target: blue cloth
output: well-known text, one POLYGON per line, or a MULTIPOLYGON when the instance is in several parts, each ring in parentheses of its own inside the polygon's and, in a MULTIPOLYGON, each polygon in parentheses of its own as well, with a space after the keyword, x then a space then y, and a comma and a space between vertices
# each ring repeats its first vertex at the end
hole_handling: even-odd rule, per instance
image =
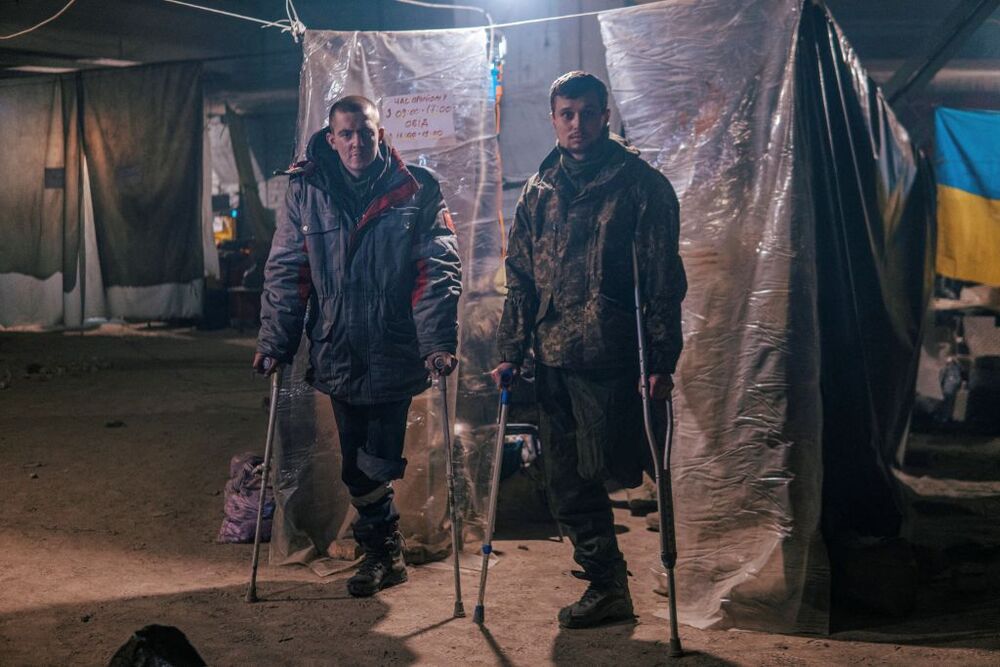
POLYGON ((989 199, 1000 199, 1000 111, 970 111, 945 108, 939 108, 935 116, 936 130, 936 171, 939 185, 953 187, 989 199))

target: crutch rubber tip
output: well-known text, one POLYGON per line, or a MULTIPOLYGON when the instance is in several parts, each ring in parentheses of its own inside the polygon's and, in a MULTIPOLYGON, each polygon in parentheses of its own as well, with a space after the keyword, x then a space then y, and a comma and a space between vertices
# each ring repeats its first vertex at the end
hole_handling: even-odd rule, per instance
POLYGON ((670 657, 682 657, 684 653, 681 646, 680 640, 676 638, 670 639, 670 644, 669 653, 670 657))
POLYGON ((463 603, 456 601, 454 608, 454 617, 459 618, 465 617, 465 613, 463 603))
POLYGON ((484 622, 484 607, 481 605, 477 605, 474 610, 473 621, 477 624, 482 625, 484 622))
POLYGON ((252 587, 247 590, 245 597, 245 602, 250 603, 254 603, 258 601, 255 587, 252 587))

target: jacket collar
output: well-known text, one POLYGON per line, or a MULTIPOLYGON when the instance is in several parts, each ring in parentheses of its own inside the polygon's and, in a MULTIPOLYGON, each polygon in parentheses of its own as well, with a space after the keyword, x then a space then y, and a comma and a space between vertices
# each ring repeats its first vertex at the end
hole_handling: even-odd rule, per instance
MULTIPOLYGON (((421 187, 395 148, 381 141, 379 151, 385 165, 381 174, 377 176, 373 189, 375 196, 351 230, 349 244, 350 251, 356 249, 358 241, 367 227, 387 211, 408 201, 419 191, 421 187)), ((308 142, 306 154, 307 160, 294 166, 302 165, 299 172, 304 174, 307 182, 337 198, 345 196, 345 186, 341 172, 339 155, 330 147, 325 136, 330 132, 328 127, 315 133, 308 142)))
MULTIPOLYGON (((381 141, 378 148, 383 166, 382 172, 375 176, 373 200, 363 213, 359 221, 366 221, 377 217, 386 210, 405 201, 419 190, 419 185, 395 148, 381 141)), ((344 182, 339 155, 332 149, 327 141, 328 127, 315 133, 308 143, 306 152, 307 164, 304 170, 308 182, 335 197, 343 197, 347 186, 344 182)))
MULTIPOLYGON (((639 158, 639 151, 626 143, 622 137, 614 134, 609 134, 607 141, 611 142, 612 146, 605 164, 594 177, 577 196, 604 187, 629 168, 634 165, 639 158)), ((561 153, 557 144, 541 163, 538 170, 540 181, 546 185, 555 189, 562 190, 566 189, 565 176, 561 174, 560 160, 561 153)))

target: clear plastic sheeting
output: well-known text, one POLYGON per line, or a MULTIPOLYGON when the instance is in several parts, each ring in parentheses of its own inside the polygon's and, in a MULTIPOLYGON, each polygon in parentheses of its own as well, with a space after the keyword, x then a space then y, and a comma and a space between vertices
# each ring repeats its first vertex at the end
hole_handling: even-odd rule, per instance
MULTIPOLYGON (((437 177, 456 226, 463 263, 464 292, 460 306, 459 372, 449 378, 449 411, 456 423, 453 446, 460 506, 466 516, 465 534, 472 541, 480 534, 481 519, 475 508, 484 506, 488 476, 476 472, 489 463, 487 426, 495 417, 496 392, 487 379, 493 356, 493 338, 502 303, 501 230, 497 217, 500 176, 487 52, 487 35, 482 29, 391 33, 307 31, 303 41, 304 60, 301 74, 297 153, 302 158, 309 136, 326 125, 329 106, 342 95, 361 94, 381 105, 386 98, 400 96, 447 97, 454 134, 435 146, 410 149, 397 142, 404 161, 431 169, 437 177)), ((305 340, 281 392, 276 441, 276 495, 278 506, 271 549, 272 562, 308 562, 324 555, 336 539, 350 539, 353 516, 346 487, 340 482, 340 451, 329 397, 316 392, 303 381, 308 360, 305 340)), ((450 552, 446 478, 439 389, 434 387, 414 398, 409 414, 404 456, 408 461, 405 478, 394 483, 410 563, 443 558, 450 552)))
POLYGON ((831 570, 824 543, 852 533, 891 533, 896 507, 889 470, 912 400, 922 309, 927 299, 930 215, 927 178, 906 135, 823 8, 797 0, 755 0, 740 2, 664 2, 600 14, 610 81, 630 141, 674 183, 681 206, 681 249, 690 285, 683 309, 685 347, 675 379, 676 437, 672 464, 678 547, 677 598, 681 622, 695 626, 793 632, 827 632, 831 570))

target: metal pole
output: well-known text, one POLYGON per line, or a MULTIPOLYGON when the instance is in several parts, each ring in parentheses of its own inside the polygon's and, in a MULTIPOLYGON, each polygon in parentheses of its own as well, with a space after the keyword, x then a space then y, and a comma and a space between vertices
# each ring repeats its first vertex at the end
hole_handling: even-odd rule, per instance
POLYGON ((501 374, 500 406, 497 433, 493 457, 490 492, 487 513, 487 523, 482 550, 483 557, 481 571, 477 605, 474 611, 473 621, 481 626, 484 622, 484 601, 489 561, 489 557, 492 552, 492 540, 495 527, 495 519, 499 488, 501 466, 510 395, 510 388, 513 378, 513 373, 508 371, 501 374))
POLYGON ((454 617, 465 617, 461 591, 460 562, 460 532, 459 515, 456 505, 455 482, 451 430, 448 408, 447 377, 439 372, 444 368, 445 362, 439 357, 435 361, 435 367, 438 371, 436 380, 440 389, 441 411, 444 445, 446 456, 446 473, 448 489, 447 494, 450 515, 454 568, 454 586, 455 592, 454 617))
POLYGON ((679 637, 675 594, 674 571, 677 555, 674 527, 672 493, 670 478, 670 452, 672 447, 673 425, 673 412, 671 399, 666 400, 667 434, 663 457, 661 461, 653 430, 646 358, 645 341, 637 252, 634 241, 632 245, 634 291, 640 373, 640 388, 646 437, 654 464, 659 520, 659 532, 661 560, 667 572, 668 584, 668 599, 670 618, 670 657, 680 657, 683 653, 679 637))
POLYGON ((277 414, 277 406, 281 382, 282 369, 280 365, 271 375, 271 388, 268 424, 262 468, 260 497, 257 512, 254 545, 251 568, 250 582, 245 597, 245 602, 252 603, 258 601, 256 586, 264 508, 269 474, 270 461, 277 414))

